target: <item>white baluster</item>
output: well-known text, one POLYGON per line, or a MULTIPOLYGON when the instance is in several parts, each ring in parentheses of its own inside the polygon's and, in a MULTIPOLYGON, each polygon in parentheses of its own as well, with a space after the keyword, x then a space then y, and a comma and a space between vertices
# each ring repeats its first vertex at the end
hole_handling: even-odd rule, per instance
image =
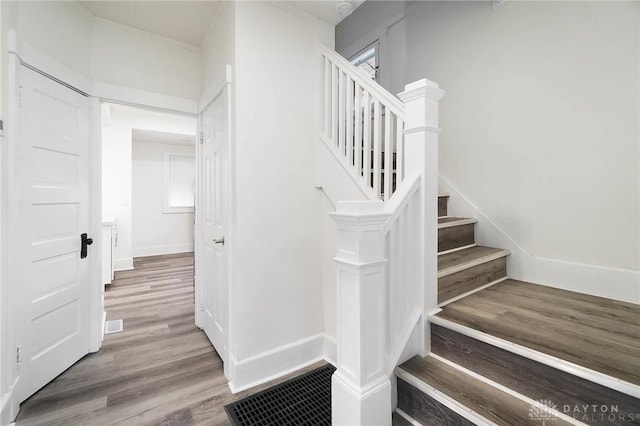
POLYGON ((324 60, 324 134, 328 136, 330 135, 331 117, 331 64, 328 58, 325 57, 324 60))
POLYGON ((404 163, 404 140, 403 136, 404 124, 396 115, 395 119, 396 131, 396 137, 395 141, 396 149, 396 174, 397 172, 396 180, 398 186, 401 183, 405 176, 404 163))
POLYGON ((384 201, 388 200, 392 194, 393 168, 393 144, 391 122, 391 111, 387 108, 385 108, 384 123, 384 201))
POLYGON ((371 115, 371 97, 369 93, 365 91, 364 95, 364 107, 363 105, 364 113, 363 128, 364 132, 363 141, 363 159, 364 157, 363 166, 363 175, 365 184, 367 187, 371 187, 371 148, 372 150, 371 139, 372 122, 371 115))
POLYGON ((354 151, 353 128, 354 108, 353 103, 354 97, 353 88, 354 82, 347 74, 346 79, 346 129, 345 136, 347 153, 347 161, 350 167, 353 167, 354 151))
POLYGON ((340 69, 339 74, 339 97, 338 104, 339 102, 338 115, 338 152, 340 153, 340 157, 344 157, 345 153, 345 81, 347 77, 340 69))
POLYGON ((355 164, 357 175, 362 175, 362 122, 363 118, 362 99, 362 88, 355 82, 355 103, 354 107, 355 113, 355 127, 354 131, 355 157, 355 164))
POLYGON ((332 65, 332 76, 331 107, 331 115, 332 119, 331 128, 331 141, 333 144, 337 144, 338 118, 338 79, 339 71, 337 65, 332 65))
POLYGON ((382 124, 381 107, 380 102, 376 100, 374 103, 374 109, 373 130, 374 134, 373 141, 374 141, 373 148, 373 185, 374 193, 379 197, 381 193, 381 155, 382 133, 382 124))

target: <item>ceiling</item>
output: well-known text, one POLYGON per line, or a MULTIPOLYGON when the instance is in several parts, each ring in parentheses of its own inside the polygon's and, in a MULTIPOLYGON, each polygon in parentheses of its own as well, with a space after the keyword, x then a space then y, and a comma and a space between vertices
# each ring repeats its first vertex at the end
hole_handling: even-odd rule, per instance
MULTIPOLYGON (((130 1, 106 0, 94 1, 79 1, 86 8, 95 16, 153 33, 195 46, 199 46, 214 15, 219 2, 218 0, 200 1, 130 1)), ((342 20, 337 11, 335 0, 305 0, 301 1, 289 1, 285 2, 328 23, 335 25, 342 20)), ((355 9, 365 0, 350 0, 355 9)))
POLYGON ((195 145, 195 135, 189 135, 157 131, 142 129, 134 129, 132 131, 132 142, 144 142, 179 145, 195 145))

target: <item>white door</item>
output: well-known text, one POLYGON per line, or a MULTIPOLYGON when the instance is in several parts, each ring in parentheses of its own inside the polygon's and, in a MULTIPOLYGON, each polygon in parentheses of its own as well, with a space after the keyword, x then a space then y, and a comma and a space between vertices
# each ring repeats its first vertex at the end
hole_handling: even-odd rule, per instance
POLYGON ((204 260, 202 322, 203 328, 221 358, 226 361, 228 349, 226 336, 227 330, 228 298, 228 237, 227 233, 228 187, 228 140, 229 134, 228 115, 228 88, 225 87, 220 94, 201 114, 202 145, 201 165, 203 190, 201 211, 204 235, 203 242, 204 260))
POLYGON ((86 354, 89 348, 89 258, 81 259, 81 234, 89 232, 89 187, 90 183, 89 132, 89 98, 22 66, 20 72, 19 126, 12 174, 15 192, 11 196, 9 208, 13 208, 10 259, 11 275, 19 285, 14 307, 18 324, 16 341, 19 346, 19 379, 17 390, 18 400, 22 401, 53 379, 86 354))

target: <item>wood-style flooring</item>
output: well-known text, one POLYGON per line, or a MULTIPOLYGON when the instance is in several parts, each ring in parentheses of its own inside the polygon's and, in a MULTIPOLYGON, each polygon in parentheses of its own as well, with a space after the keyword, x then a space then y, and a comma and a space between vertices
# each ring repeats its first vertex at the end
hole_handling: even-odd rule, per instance
MULTIPOLYGON (((124 319, 124 332, 106 335, 101 351, 86 356, 22 404, 17 425, 230 425, 223 406, 289 378, 288 376, 260 387, 233 395, 230 391, 223 373, 221 360, 202 331, 194 325, 193 257, 189 254, 157 256, 134 259, 135 270, 116 273, 116 278, 105 293, 105 307, 108 319, 124 319)), ((324 364, 318 363, 294 374, 299 374, 324 364)))
MULTIPOLYGON (((401 369, 417 378, 440 392, 461 403, 489 421, 501 426, 510 426, 531 424, 529 416, 531 405, 503 391, 491 386, 444 363, 431 357, 423 358, 415 357, 401 365, 401 369)), ((428 411, 434 411, 433 403, 426 405, 422 405, 423 409, 419 408, 420 404, 400 402, 401 399, 412 400, 420 390, 408 387, 404 389, 399 389, 399 405, 413 418, 429 420, 429 425, 467 425, 472 423, 456 418, 459 416, 449 412, 445 418, 440 420, 430 419, 428 411)), ((552 423, 557 426, 562 426, 570 424, 556 417, 552 423)), ((427 396, 422 394, 423 398, 427 396)))
POLYGON ((636 305, 509 279, 447 305, 437 316, 486 333, 640 386, 640 307, 636 305))

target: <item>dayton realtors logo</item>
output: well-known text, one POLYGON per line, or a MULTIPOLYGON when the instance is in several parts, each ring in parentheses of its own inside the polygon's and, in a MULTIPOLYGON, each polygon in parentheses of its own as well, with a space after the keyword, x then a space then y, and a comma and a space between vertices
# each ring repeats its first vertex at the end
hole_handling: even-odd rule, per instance
POLYGON ((534 421, 541 421, 543 426, 548 422, 553 421, 558 419, 558 414, 569 417, 587 424, 601 424, 640 421, 640 413, 621 413, 617 404, 563 404, 560 408, 552 401, 548 399, 543 399, 531 405, 529 409, 529 418, 534 421))
POLYGON ((547 399, 543 399, 531 405, 529 409, 529 416, 532 420, 537 421, 541 421, 543 426, 545 425, 547 421, 553 421, 557 420, 555 413, 557 410, 557 406, 552 401, 547 399))

